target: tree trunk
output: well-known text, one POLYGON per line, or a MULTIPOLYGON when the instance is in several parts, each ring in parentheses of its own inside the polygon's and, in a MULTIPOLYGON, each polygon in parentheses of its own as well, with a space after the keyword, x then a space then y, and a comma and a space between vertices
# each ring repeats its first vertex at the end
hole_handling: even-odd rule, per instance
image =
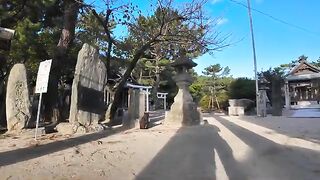
POLYGON ((64 18, 63 23, 64 26, 61 33, 60 38, 53 56, 50 74, 48 87, 48 91, 44 97, 45 117, 45 121, 50 122, 56 123, 60 121, 60 115, 58 99, 58 82, 60 78, 61 74, 61 68, 63 68, 63 64, 65 60, 64 58, 71 43, 74 37, 75 27, 77 19, 78 11, 79 7, 78 3, 73 0, 64 0, 64 18))
POLYGON ((213 86, 213 90, 215 99, 217 106, 218 110, 220 110, 220 107, 218 99, 216 93, 216 83, 215 85, 216 82, 214 77, 213 81, 214 79, 213 83, 214 82, 213 86))
POLYGON ((122 96, 123 88, 124 87, 134 68, 135 68, 138 61, 146 50, 150 47, 153 42, 155 42, 155 39, 152 39, 138 50, 136 52, 134 56, 122 78, 115 91, 114 98, 114 100, 111 106, 110 115, 110 124, 112 125, 114 122, 117 109, 121 106, 121 100, 122 96))
POLYGON ((160 69, 159 65, 160 57, 157 57, 156 60, 155 73, 155 77, 156 79, 153 85, 152 95, 152 99, 153 97, 155 107, 158 107, 160 105, 159 100, 157 96, 158 91, 160 83, 160 69))
POLYGON ((218 110, 220 110, 220 105, 217 97, 215 93, 215 98, 217 105, 218 110))
POLYGON ((212 105, 211 107, 212 99, 212 95, 210 95, 208 103, 208 109, 211 110, 212 110, 212 105))
POLYGON ((143 73, 141 68, 140 71, 138 83, 140 83, 141 85, 142 81, 142 77, 143 73))
POLYGON ((159 102, 157 96, 158 91, 160 82, 160 73, 156 72, 155 76, 156 78, 155 82, 153 86, 152 97, 153 95, 155 105, 158 106, 159 104, 159 102))

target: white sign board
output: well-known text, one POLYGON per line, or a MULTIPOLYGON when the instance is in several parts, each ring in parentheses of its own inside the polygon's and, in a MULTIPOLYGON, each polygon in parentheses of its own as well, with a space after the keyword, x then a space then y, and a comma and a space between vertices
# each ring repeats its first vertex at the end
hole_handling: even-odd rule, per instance
POLYGON ((12 39, 13 35, 14 35, 15 31, 11 29, 5 28, 0 27, 0 39, 4 39, 8 40, 12 39))
POLYGON ((41 61, 39 68, 37 76, 36 84, 36 88, 35 93, 45 93, 47 92, 47 88, 48 84, 50 71, 51 67, 51 64, 52 60, 47 60, 42 62, 41 61))

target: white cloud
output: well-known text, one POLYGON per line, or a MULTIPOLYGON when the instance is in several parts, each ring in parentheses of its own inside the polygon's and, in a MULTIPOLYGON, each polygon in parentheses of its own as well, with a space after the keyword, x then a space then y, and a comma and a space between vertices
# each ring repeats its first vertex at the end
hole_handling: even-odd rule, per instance
POLYGON ((223 1, 224 0, 211 0, 211 2, 210 0, 211 4, 215 4, 223 1))
POLYGON ((219 18, 218 20, 217 18, 216 24, 219 26, 225 24, 229 21, 227 18, 219 18))

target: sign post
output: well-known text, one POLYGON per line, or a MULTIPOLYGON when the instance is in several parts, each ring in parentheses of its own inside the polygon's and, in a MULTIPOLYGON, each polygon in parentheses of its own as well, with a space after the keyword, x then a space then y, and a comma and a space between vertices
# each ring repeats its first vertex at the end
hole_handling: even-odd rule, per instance
POLYGON ((37 77, 36 84, 36 88, 35 93, 40 93, 39 101, 38 106, 37 116, 36 123, 35 136, 35 140, 37 140, 37 135, 39 123, 41 106, 42 96, 42 94, 47 92, 47 88, 48 84, 51 65, 52 60, 47 60, 42 62, 41 62, 39 67, 37 77))

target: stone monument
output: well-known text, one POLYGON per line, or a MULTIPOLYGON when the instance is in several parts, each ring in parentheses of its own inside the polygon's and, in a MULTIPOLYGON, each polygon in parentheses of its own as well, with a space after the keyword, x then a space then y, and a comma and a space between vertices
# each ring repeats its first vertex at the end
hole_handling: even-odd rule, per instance
POLYGON ((263 90, 259 89, 258 96, 259 97, 258 100, 259 100, 258 103, 259 107, 258 110, 259 110, 257 114, 260 117, 266 117, 267 115, 267 97, 266 90, 263 90))
POLYGON ((29 98, 29 94, 27 82, 26 68, 25 68, 24 64, 15 64, 11 70, 10 73, 8 80, 7 89, 6 100, 6 104, 7 128, 9 132, 12 131, 20 131, 24 128, 25 128, 27 123, 30 119, 31 115, 31 106, 29 98))
POLYGON ((272 116, 282 116, 283 104, 282 92, 281 87, 281 79, 279 78, 274 78, 272 81, 272 116))
POLYGON ((174 102, 171 107, 170 111, 168 112, 165 120, 165 124, 186 125, 195 125, 200 123, 200 114, 197 110, 197 106, 193 101, 193 99, 189 91, 189 87, 193 81, 193 79, 189 71, 189 70, 197 65, 197 64, 193 62, 190 58, 186 57, 186 52, 183 51, 180 56, 181 57, 171 64, 176 70, 176 74, 173 78, 176 83, 178 87, 178 92, 174 99, 174 102))
POLYGON ((85 43, 82 48, 79 52, 72 86, 70 111, 69 122, 72 124, 79 124, 87 129, 90 127, 94 127, 98 125, 98 121, 102 120, 104 112, 104 92, 106 81, 106 68, 104 63, 99 59, 98 55, 98 51, 93 47, 85 43))

